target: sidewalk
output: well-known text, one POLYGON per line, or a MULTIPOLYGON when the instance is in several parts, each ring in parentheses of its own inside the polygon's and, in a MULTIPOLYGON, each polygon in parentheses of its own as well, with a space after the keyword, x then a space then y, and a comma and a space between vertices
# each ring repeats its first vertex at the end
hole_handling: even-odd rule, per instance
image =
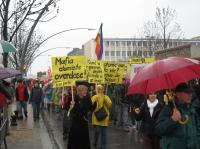
MULTIPOLYGON (((26 119, 21 120, 17 120, 17 126, 10 126, 10 132, 9 136, 6 137, 7 141, 8 149, 53 149, 53 144, 52 146, 51 140, 49 136, 43 121, 42 118, 39 121, 35 122, 33 120, 32 113, 32 109, 31 105, 28 105, 28 118, 26 119)), ((10 105, 10 107, 12 110, 13 111, 15 110, 16 104, 14 103, 15 104, 10 105)), ((1 147, 4 149, 4 145, 3 143, 1 147)))

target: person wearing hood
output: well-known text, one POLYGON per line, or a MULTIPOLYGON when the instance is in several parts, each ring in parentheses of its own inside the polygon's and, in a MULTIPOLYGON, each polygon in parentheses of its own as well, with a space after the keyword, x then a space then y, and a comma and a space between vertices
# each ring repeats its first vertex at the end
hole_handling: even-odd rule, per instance
POLYGON ((140 107, 141 108, 134 108, 134 109, 133 113, 135 118, 137 121, 141 121, 141 125, 140 129, 142 136, 144 149, 160 149, 160 140, 159 136, 157 136, 155 132, 155 128, 156 122, 161 111, 163 106, 162 105, 157 98, 157 97, 156 93, 152 93, 148 95, 148 99, 144 101, 140 107))
POLYGON ((96 92, 97 94, 92 97, 92 102, 95 107, 95 108, 92 114, 92 124, 94 127, 94 140, 93 145, 96 149, 97 145, 97 144, 100 134, 101 136, 101 149, 106 149, 107 126, 109 125, 110 114, 109 109, 110 109, 112 105, 112 101, 111 100, 108 96, 104 94, 104 87, 101 85, 97 85, 96 88, 96 92), (103 106, 105 110, 107 114, 107 116, 102 120, 98 120, 98 119, 95 114, 95 113, 99 111, 103 106))

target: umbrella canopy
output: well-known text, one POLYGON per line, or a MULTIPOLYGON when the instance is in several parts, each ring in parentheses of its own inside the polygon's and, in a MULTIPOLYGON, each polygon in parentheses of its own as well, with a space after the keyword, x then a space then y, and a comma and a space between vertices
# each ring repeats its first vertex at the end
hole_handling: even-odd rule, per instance
POLYGON ((14 52, 16 52, 16 48, 10 43, 6 41, 2 40, 0 40, 0 53, 14 52))
POLYGON ((128 94, 134 94, 136 93, 147 94, 164 89, 172 89, 176 87, 179 83, 186 82, 193 79, 198 78, 200 75, 200 62, 196 60, 187 58, 177 57, 171 57, 163 60, 159 60, 146 66, 139 71, 132 80, 128 90, 128 94))
POLYGON ((17 70, 10 68, 1 68, 0 66, 0 79, 4 79, 12 77, 19 75, 21 75, 21 72, 17 70))

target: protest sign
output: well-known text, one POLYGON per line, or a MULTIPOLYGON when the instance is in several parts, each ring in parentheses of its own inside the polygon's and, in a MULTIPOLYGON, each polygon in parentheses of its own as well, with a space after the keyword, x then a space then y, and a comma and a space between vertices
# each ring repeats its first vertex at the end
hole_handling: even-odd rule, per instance
POLYGON ((104 74, 104 69, 102 61, 92 60, 89 59, 87 62, 87 68, 88 82, 91 83, 103 84, 105 83, 104 74))
POLYGON ((86 57, 84 56, 68 56, 66 57, 53 57, 52 60, 52 78, 54 83, 59 82, 68 82, 68 81, 72 82, 82 80, 86 80, 85 66, 86 64, 86 57))
POLYGON ((125 78, 128 72, 128 64, 117 64, 118 66, 116 74, 117 79, 116 82, 117 84, 121 84, 122 83, 122 79, 125 78))
POLYGON ((105 79, 105 83, 109 84, 110 83, 114 83, 118 82, 118 72, 117 74, 118 70, 118 64, 117 64, 110 62, 103 62, 104 66, 104 73, 105 79))
POLYGON ((135 58, 130 58, 128 61, 129 63, 134 64, 138 64, 147 63, 151 63, 155 61, 155 58, 153 57, 140 58, 142 57, 138 58, 140 57, 133 57, 135 58))
POLYGON ((71 86, 75 86, 75 82, 65 81, 67 82, 53 82, 53 88, 57 88, 71 86))

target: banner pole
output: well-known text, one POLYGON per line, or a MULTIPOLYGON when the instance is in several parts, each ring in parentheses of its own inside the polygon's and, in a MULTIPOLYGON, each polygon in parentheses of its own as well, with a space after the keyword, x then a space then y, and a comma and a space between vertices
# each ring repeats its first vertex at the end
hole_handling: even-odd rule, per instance
POLYGON ((73 103, 74 101, 74 97, 73 86, 71 86, 72 98, 73 103))

